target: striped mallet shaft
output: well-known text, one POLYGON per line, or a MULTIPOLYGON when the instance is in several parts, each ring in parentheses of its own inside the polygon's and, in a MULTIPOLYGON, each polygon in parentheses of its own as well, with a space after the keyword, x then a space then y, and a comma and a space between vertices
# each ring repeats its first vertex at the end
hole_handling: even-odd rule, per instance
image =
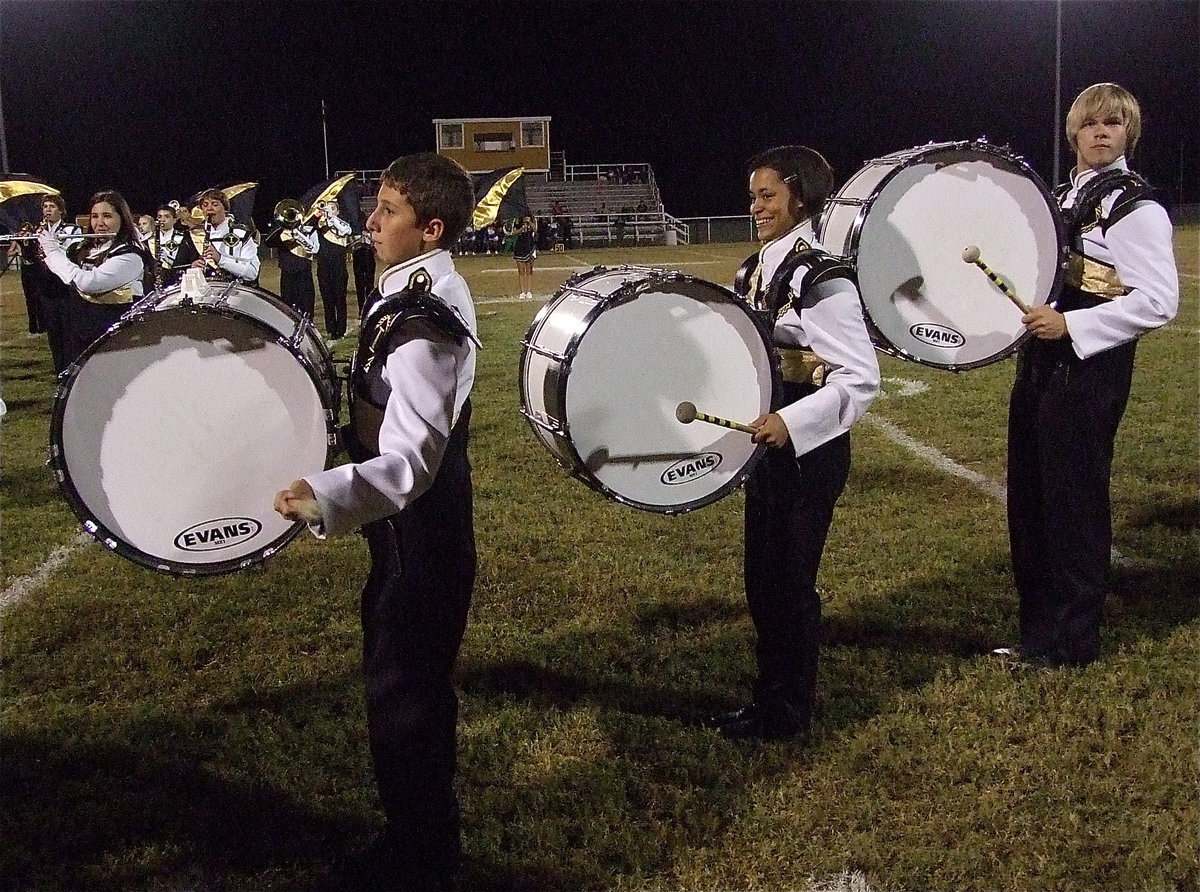
POLYGON ((979 267, 1010 301, 1026 314, 1031 313, 1031 307, 1022 301, 1015 293, 1010 286, 999 277, 981 258, 981 252, 977 246, 971 245, 963 250, 962 255, 964 262, 971 263, 979 267))
POLYGON ((747 433, 753 434, 757 432, 754 428, 744 424, 704 413, 699 412, 694 404, 685 400, 678 405, 675 413, 678 421, 685 424, 698 420, 711 424, 747 433))

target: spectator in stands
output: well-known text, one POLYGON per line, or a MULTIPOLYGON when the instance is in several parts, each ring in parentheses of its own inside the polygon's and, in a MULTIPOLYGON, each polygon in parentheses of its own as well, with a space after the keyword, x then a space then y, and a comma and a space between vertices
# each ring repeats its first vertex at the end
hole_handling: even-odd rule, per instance
POLYGON ((566 249, 569 250, 573 248, 573 240, 572 221, 569 216, 563 216, 559 221, 559 238, 566 249))

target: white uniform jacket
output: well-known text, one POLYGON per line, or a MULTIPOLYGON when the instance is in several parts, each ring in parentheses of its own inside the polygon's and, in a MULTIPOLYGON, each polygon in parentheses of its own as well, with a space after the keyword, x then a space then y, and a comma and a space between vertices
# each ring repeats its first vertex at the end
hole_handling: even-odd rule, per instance
MULTIPOLYGON (((1084 255, 1116 269, 1126 294, 1091 308, 1072 310, 1064 314, 1074 353, 1082 359, 1130 341, 1169 322, 1177 313, 1179 301, 1179 283, 1172 243, 1172 225, 1164 208, 1155 201, 1139 201, 1134 209, 1103 232, 1101 225, 1092 226, 1083 233, 1084 255)), ((1088 169, 1073 175, 1071 188, 1062 199, 1063 208, 1072 208, 1081 187, 1102 171, 1088 169)), ((1107 217, 1119 193, 1119 187, 1100 201, 1100 218, 1107 217)), ((1124 156, 1105 169, 1129 169, 1124 156)))
POLYGON ((44 254, 47 268, 66 284, 73 285, 80 294, 96 302, 107 303, 125 303, 143 296, 142 276, 144 268, 142 254, 132 251, 108 257, 108 243, 94 245, 85 251, 82 265, 74 263, 68 256, 62 244, 54 234, 44 232, 39 235, 39 244, 44 254))
POLYGON ((214 225, 208 230, 208 239, 214 246, 219 255, 218 266, 221 270, 241 280, 252 282, 258 278, 260 270, 260 261, 257 244, 252 237, 245 238, 232 247, 225 244, 224 239, 230 232, 230 218, 226 217, 220 224, 214 225))
MULTIPOLYGON (((799 300, 783 314, 775 324, 773 335, 777 347, 810 349, 828 366, 823 387, 778 411, 786 425, 795 454, 799 456, 845 433, 866 411, 880 390, 880 372, 874 348, 867 330, 857 289, 846 279, 834 279, 814 286, 813 305, 800 311, 799 300)), ((798 239, 802 239, 814 248, 823 249, 815 238, 811 221, 805 221, 785 234, 765 244, 760 251, 759 266, 762 287, 766 288, 798 239)), ((808 267, 801 264, 794 273, 790 287, 797 295, 808 267)))
MULTIPOLYGON (((324 522, 311 528, 319 537, 349 533, 366 523, 396 514, 428 489, 435 478, 451 432, 475 381, 476 345, 469 339, 459 345, 448 339, 415 338, 397 346, 388 357, 382 375, 390 390, 379 435, 380 456, 358 464, 346 464, 305 478, 313 488, 324 522)), ((432 294, 456 312, 472 335, 476 333, 476 317, 468 285, 455 269, 450 252, 438 249, 387 269, 380 278, 379 292, 384 299, 405 289, 412 273, 423 268, 432 278, 432 294)))

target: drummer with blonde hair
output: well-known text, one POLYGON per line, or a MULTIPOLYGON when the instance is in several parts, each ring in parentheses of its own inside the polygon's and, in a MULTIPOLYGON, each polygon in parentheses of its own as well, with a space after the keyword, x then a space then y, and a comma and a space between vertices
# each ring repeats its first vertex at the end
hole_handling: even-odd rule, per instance
POLYGON ((1130 394, 1137 339, 1170 321, 1177 312, 1179 295, 1170 221, 1149 183, 1129 168, 1128 160, 1141 136, 1141 111, 1135 96, 1115 83, 1100 83, 1083 90, 1066 115, 1066 135, 1077 160, 1069 181, 1055 192, 1067 223, 1070 257, 1065 287, 1057 303, 1033 308, 1021 321, 1033 336, 1020 349, 1010 405, 1008 440, 1008 522, 1015 582, 1020 601, 1020 644, 992 652, 1012 662, 1043 666, 1083 666, 1098 657, 1103 603, 1108 590, 1112 539, 1110 478, 1115 436, 1130 394))

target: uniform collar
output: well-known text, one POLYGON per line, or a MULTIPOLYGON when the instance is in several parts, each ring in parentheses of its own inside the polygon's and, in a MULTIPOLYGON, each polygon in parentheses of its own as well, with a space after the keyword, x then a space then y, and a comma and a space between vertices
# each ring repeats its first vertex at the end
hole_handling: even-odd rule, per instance
POLYGON ((1077 189, 1081 187, 1094 177, 1102 173, 1112 170, 1118 170, 1129 171, 1126 155, 1122 155, 1109 165, 1099 169, 1091 168, 1087 168, 1082 171, 1072 170, 1071 181, 1072 189, 1077 189))
POLYGON ((408 260, 390 267, 381 275, 378 288, 382 296, 398 293, 406 288, 412 273, 423 267, 435 281, 441 278, 453 269, 453 261, 449 252, 443 249, 435 249, 408 260))

